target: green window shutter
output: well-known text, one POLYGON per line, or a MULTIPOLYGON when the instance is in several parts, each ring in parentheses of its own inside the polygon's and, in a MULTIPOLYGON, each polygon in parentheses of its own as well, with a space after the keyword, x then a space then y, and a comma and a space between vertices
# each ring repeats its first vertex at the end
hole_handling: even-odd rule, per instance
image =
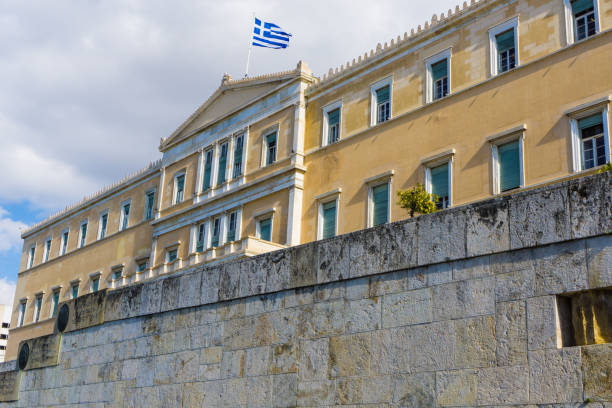
POLYGON ((496 39, 498 52, 502 52, 515 47, 514 38, 514 30, 513 28, 500 34, 496 36, 496 39))
POLYGON ((340 120, 340 109, 338 108, 328 112, 328 122, 329 126, 333 126, 339 124, 340 120))
POLYGON ((238 213, 234 212, 229 215, 228 229, 227 236, 227 241, 230 242, 235 241, 236 233, 236 224, 237 214, 238 213))
POLYGON ((99 288, 99 279, 94 279, 92 283, 92 288, 93 292, 97 292, 99 288))
POLYGON ((443 78, 448 76, 448 65, 447 59, 442 60, 436 63, 431 66, 432 75, 432 79, 434 83, 439 80, 443 78))
POLYGON ((72 298, 75 299, 78 297, 79 287, 79 286, 75 284, 75 285, 72 286, 72 298))
POLYGON ((184 175, 177 177, 177 190, 179 191, 183 191, 184 187, 184 183, 185 179, 184 175))
POLYGON ((271 218, 266 218, 268 219, 263 219, 259 221, 259 227, 260 236, 259 238, 266 241, 271 241, 271 218))
POLYGON ((384 184, 373 188, 373 226, 381 225, 388 222, 388 206, 389 202, 388 197, 388 184, 384 184))
POLYGON ((223 183, 224 182, 225 182, 226 171, 227 157, 227 144, 223 144, 221 147, 221 151, 219 159, 218 177, 217 182, 218 185, 223 183))
POLYGON ((519 146, 519 141, 508 143, 498 147, 500 179, 500 189, 502 192, 516 188, 520 186, 520 169, 519 146))
POLYGON ((214 247, 220 246, 219 245, 220 223, 220 219, 218 218, 213 221, 213 228, 211 242, 211 246, 214 247))
POLYGON ((322 205, 323 226, 322 231, 322 238, 324 239, 332 237, 336 235, 336 212, 337 214, 336 200, 322 205))
MULTIPOLYGON (((387 103, 390 99, 390 87, 391 86, 387 85, 383 87, 376 90, 376 98, 377 104, 387 103)), ((339 116, 339 111, 338 114, 339 116)))
POLYGON ((204 173, 203 190, 208 190, 211 186, 212 163, 212 152, 210 149, 206 154, 205 171, 204 173))
POLYGON ((593 126, 602 124, 603 122, 601 113, 599 113, 582 119, 581 118, 578 122, 578 126, 580 130, 584 130, 585 129, 593 126))
POLYGON ((243 137, 239 137, 235 140, 234 159, 234 171, 233 178, 240 176, 242 173, 242 166, 243 144, 243 137))
POLYGON ((449 165, 445 164, 431 169, 431 179, 432 193, 442 198, 449 196, 449 190, 448 175, 449 165))
POLYGON ((59 291, 55 291, 53 294, 53 309, 52 316, 54 317, 56 316, 59 302, 59 291))
POLYGON ((587 10, 594 8, 593 4, 593 0, 575 0, 571 2, 572 10, 573 14, 576 15, 587 10))
POLYGON ((266 160, 266 164, 271 164, 275 162, 276 160, 276 148, 277 136, 276 132, 273 133, 266 136, 267 157, 266 160))

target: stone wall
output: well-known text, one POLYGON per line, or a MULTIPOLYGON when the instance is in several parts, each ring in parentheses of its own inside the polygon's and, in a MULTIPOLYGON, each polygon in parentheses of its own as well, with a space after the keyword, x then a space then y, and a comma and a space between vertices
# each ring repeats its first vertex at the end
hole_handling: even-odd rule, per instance
POLYGON ((484 406, 533 406, 537 405, 609 407, 612 402, 612 343, 563 348, 563 327, 569 317, 559 311, 560 295, 612 288, 612 180, 610 173, 592 176, 471 205, 210 268, 192 268, 181 273, 110 292, 103 291, 67 302, 68 320, 64 332, 28 341, 29 357, 19 372, 11 362, 0 369, 0 407, 66 406, 117 407, 305 407, 346 405, 375 407, 484 406))

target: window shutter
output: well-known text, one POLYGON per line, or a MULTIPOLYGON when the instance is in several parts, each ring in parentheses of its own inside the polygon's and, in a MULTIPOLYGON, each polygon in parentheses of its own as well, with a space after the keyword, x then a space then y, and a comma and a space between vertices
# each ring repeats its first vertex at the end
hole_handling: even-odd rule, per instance
MULTIPOLYGON (((390 86, 388 85, 376 90, 376 94, 377 104, 387 103, 390 99, 390 86)), ((338 114, 339 116, 339 111, 338 114)))
POLYGON ((271 219, 269 218, 260 221, 260 239, 268 241, 271 241, 271 219))
POLYGON ((432 193, 437 195, 441 198, 448 197, 449 193, 448 176, 448 164, 445 164, 431 169, 431 175, 432 193))
POLYGON ((373 188, 373 225, 375 226, 383 224, 388 222, 388 184, 384 184, 373 188))
POLYGON ((520 170, 519 147, 519 142, 515 141, 498 147, 499 156, 500 178, 500 189, 502 192, 516 188, 520 186, 520 170))
POLYGON ((340 109, 338 108, 328 112, 328 122, 329 126, 333 126, 339 124, 340 118, 340 109))
POLYGON ((266 136, 266 139, 268 146, 273 145, 275 144, 276 140, 276 133, 273 133, 266 136))
POLYGON ((177 179, 177 190, 182 191, 184 188, 184 176, 179 176, 177 179))
POLYGON ((217 184, 222 184, 225 180, 226 171, 227 157, 227 144, 223 144, 221 147, 221 153, 219 159, 218 177, 217 184))
POLYGON ((578 121, 578 125, 580 130, 583 130, 590 127, 601 124, 603 123, 602 119, 602 115, 603 114, 599 113, 592 116, 581 119, 578 121))
POLYGON ((243 144, 243 137, 239 137, 235 140, 234 159, 234 172, 233 177, 236 177, 242 174, 242 166, 243 144))
POLYGON ((431 66, 432 74, 432 78, 434 83, 438 80, 448 76, 448 65, 447 58, 443 60, 436 63, 431 66))
POLYGON ((575 0, 571 2, 573 15, 576 15, 587 10, 594 8, 593 4, 593 0, 575 0))
POLYGON ((208 190, 211 186, 212 163, 212 151, 209 150, 206 154, 205 170, 204 177, 203 186, 203 190, 208 190))
POLYGON ((500 34, 496 36, 497 46, 498 52, 502 52, 515 47, 514 40, 514 28, 500 34))
POLYGON ((322 205, 323 206, 322 210, 323 214, 323 221, 322 238, 324 239, 332 237, 336 235, 336 200, 322 205))

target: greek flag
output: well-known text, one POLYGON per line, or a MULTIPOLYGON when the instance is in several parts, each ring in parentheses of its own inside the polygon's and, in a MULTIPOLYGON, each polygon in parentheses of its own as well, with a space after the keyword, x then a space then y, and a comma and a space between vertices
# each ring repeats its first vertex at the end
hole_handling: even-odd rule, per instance
POLYGON ((263 22, 259 19, 255 17, 255 22, 252 43, 253 46, 263 47, 277 49, 283 49, 288 47, 291 34, 286 32, 276 24, 268 22, 263 22))

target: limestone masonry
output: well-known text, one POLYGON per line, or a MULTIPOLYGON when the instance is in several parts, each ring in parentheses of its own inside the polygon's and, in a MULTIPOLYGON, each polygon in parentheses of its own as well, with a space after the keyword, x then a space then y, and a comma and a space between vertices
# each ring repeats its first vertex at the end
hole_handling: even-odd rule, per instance
POLYGON ((54 334, 21 342, 18 360, 0 365, 0 408, 47 406, 128 407, 304 407, 344 405, 378 407, 483 406, 610 407, 612 403, 612 176, 610 172, 573 180, 328 239, 215 266, 194 266, 172 275, 114 290, 101 290, 61 303, 54 334))

